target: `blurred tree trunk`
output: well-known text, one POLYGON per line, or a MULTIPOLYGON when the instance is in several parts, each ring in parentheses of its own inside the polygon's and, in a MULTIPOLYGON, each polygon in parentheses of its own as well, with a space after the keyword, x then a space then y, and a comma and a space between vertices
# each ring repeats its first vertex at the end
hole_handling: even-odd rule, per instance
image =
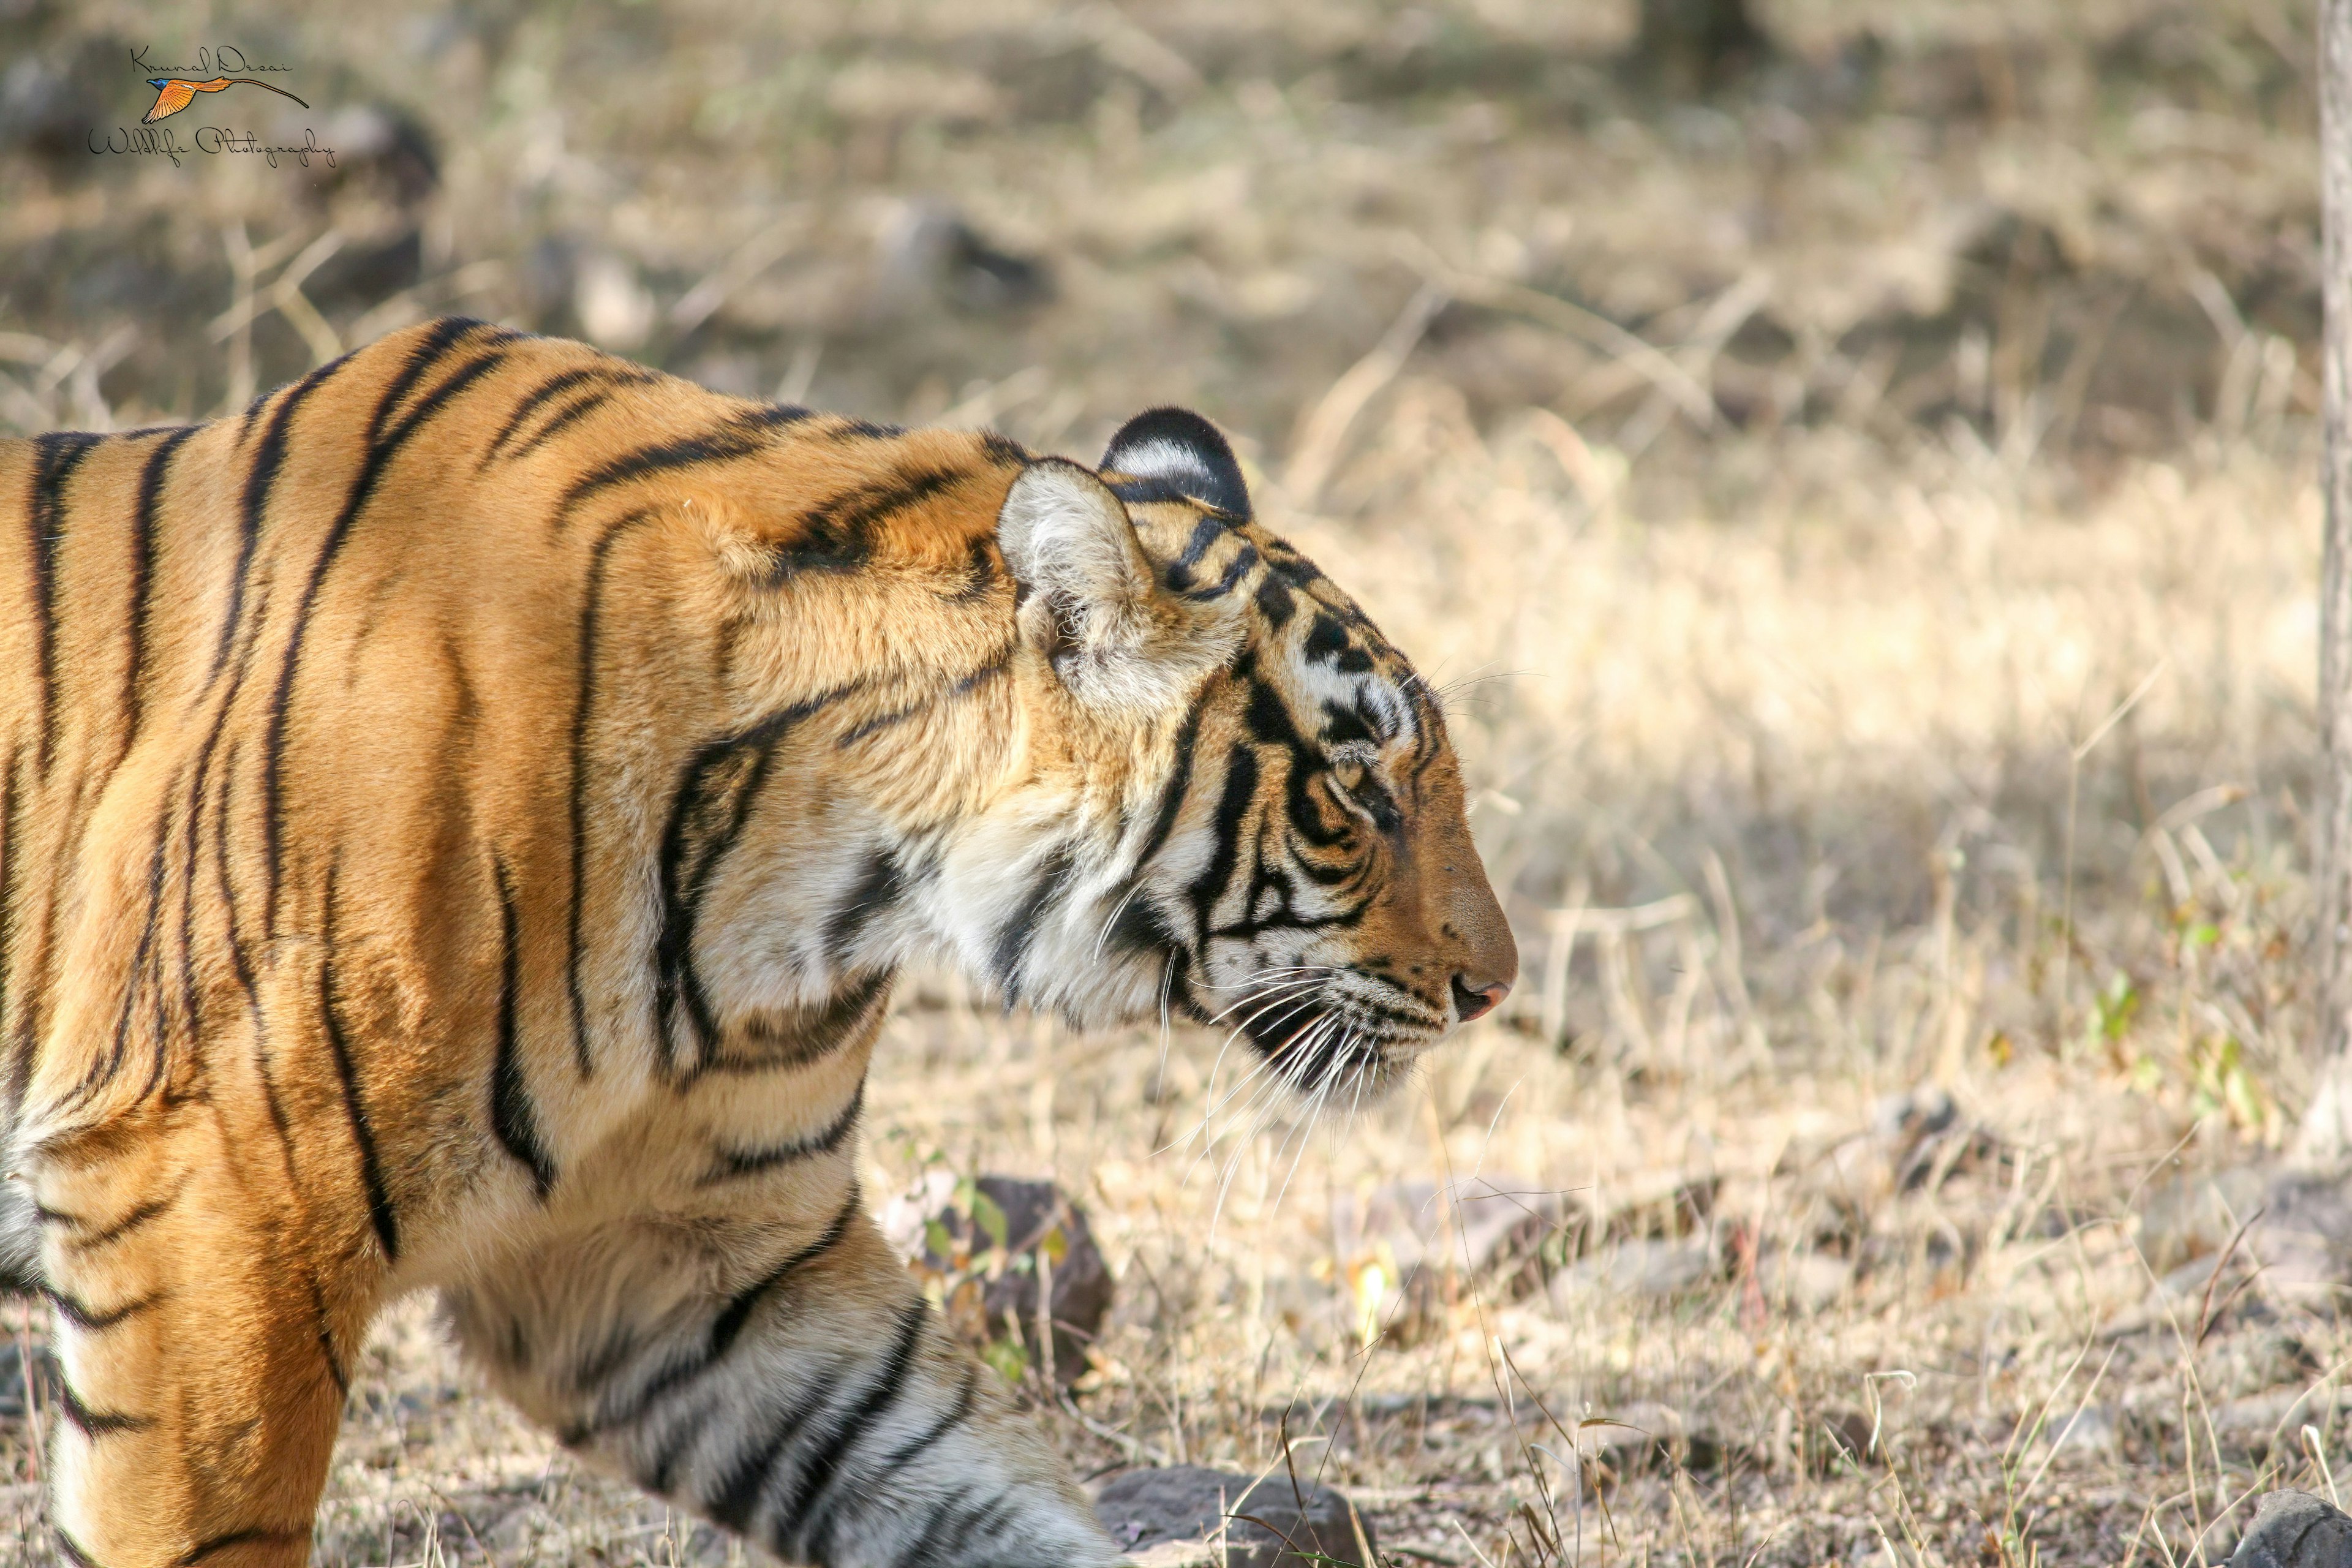
POLYGON ((2324 0, 2320 16, 2320 130, 2324 276, 2322 489, 2325 511, 2321 594, 2321 645, 2317 705, 2322 743, 2322 771, 2315 815, 2318 977, 2318 1065, 2315 1096, 2297 1141, 2297 1153, 2311 1163, 2338 1164, 2352 1155, 2352 0, 2324 0))
POLYGON ((1654 84, 1685 94, 1716 91, 1759 63, 1769 51, 1769 39, 1750 16, 1748 0, 1642 0, 1639 32, 1628 61, 1635 73, 1654 84))

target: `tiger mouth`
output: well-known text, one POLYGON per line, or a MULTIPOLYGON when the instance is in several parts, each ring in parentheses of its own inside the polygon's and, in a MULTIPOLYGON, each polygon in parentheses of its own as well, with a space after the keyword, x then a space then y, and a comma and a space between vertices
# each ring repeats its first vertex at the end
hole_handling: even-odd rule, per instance
POLYGON ((1309 1089, 1360 1071, 1380 1082, 1433 1041, 1436 1034, 1400 1034, 1391 1022, 1370 1016, 1345 998, 1312 994, 1256 1007, 1245 1019, 1240 1030, 1257 1048, 1274 1070, 1300 1089, 1309 1089))

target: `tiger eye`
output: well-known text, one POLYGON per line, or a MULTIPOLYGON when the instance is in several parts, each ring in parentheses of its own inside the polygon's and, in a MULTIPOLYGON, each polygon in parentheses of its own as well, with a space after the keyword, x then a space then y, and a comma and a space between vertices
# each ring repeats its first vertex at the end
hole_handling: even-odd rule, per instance
POLYGON ((1360 791, 1367 777, 1367 769, 1361 762, 1352 759, 1340 759, 1332 763, 1329 771, 1334 783, 1344 792, 1353 795, 1360 791))

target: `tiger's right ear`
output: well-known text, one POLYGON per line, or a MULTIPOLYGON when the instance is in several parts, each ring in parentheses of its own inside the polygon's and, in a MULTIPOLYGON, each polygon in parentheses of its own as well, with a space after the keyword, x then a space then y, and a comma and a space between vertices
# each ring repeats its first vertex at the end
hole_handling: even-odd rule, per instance
POLYGON ((1121 501, 1092 471, 1062 458, 1045 458, 1029 465, 1012 485, 997 520, 997 539, 1008 567, 1022 590, 1015 621, 1022 638, 1045 656, 1065 686, 1085 705, 1110 713, 1144 719, 1184 705, 1202 679, 1229 659, 1239 639, 1239 613, 1228 605, 1191 603, 1163 591, 1121 501))

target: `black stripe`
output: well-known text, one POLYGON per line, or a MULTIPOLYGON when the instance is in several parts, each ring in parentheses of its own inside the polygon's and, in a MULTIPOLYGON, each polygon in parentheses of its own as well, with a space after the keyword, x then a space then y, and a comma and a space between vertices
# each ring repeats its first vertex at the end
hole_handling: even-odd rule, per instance
POLYGON ((557 410, 535 435, 514 448, 509 460, 519 461, 564 429, 611 400, 614 391, 607 387, 589 392, 557 410))
POLYGON ((526 420, 551 399, 570 389, 593 380, 613 376, 612 368, 600 364, 577 367, 548 378, 519 400, 478 463, 478 472, 496 458, 526 420))
POLYGON ((669 1496, 674 1487, 673 1473, 697 1436, 707 1431, 720 1402, 711 1398, 678 1418, 664 1436, 644 1478, 646 1488, 657 1495, 669 1496))
POLYGON ((1270 629, 1277 632, 1283 628, 1295 613, 1296 601, 1293 592, 1276 574, 1269 573, 1260 583, 1255 592, 1255 605, 1260 616, 1270 629))
POLYGON ((653 444, 603 464, 572 483, 554 508, 555 524, 560 531, 578 505, 604 489, 668 471, 707 464, 739 460, 764 450, 768 444, 763 435, 771 422, 756 414, 738 416, 707 432, 653 444))
POLYGON ((857 1124, 863 1107, 865 1084, 862 1079, 849 1101, 831 1124, 807 1138, 763 1149, 746 1151, 719 1149, 717 1165, 701 1178, 700 1185, 708 1186, 729 1181, 764 1173, 776 1168, 837 1151, 857 1124))
POLYGON ((1168 839, 1190 788, 1198 734, 1206 703, 1206 688, 1178 731, 1173 742, 1173 769, 1163 789, 1151 829, 1135 858, 1130 876, 1139 876, 1168 839))
POLYGON ((666 378, 655 372, 631 369, 608 373, 607 384, 580 397, 558 410, 531 437, 516 447, 509 455, 509 461, 517 461, 551 440, 558 434, 612 400, 615 393, 623 388, 656 383, 666 378))
POLYGON ((843 1465, 888 1409, 903 1395, 928 1314, 927 1303, 919 1297, 899 1310, 898 1334, 883 1367, 861 1396, 815 1444, 810 1457, 803 1461, 792 1491, 774 1517, 779 1529, 774 1543, 780 1555, 809 1557, 821 1563, 830 1554, 802 1550, 818 1529, 828 1538, 835 1524, 833 1505, 817 1511, 817 1505, 841 1478, 843 1465))
POLYGON ((1212 585, 1188 591, 1184 596, 1192 600, 1204 602, 1220 597, 1232 591, 1250 569, 1256 565, 1260 558, 1255 547, 1245 545, 1228 563, 1220 580, 1212 585))
POLYGON ((858 1210, 859 1194, 853 1186, 845 1205, 823 1234, 788 1257, 777 1268, 733 1296, 713 1321, 705 1364, 725 1358, 759 1304, 791 1276, 838 1245, 847 1234, 858 1210))
POLYGON ((853 439, 887 439, 905 436, 905 427, 897 425, 871 422, 861 418, 840 417, 822 433, 835 441, 853 439))
POLYGON ((972 1536, 992 1531, 1013 1511, 1014 1504, 1009 1493, 998 1492, 989 1503, 978 1509, 968 1510, 938 1550, 939 1561, 952 1563, 972 1536))
POLYGON ((170 465, 182 444, 195 434, 200 426, 187 426, 167 432, 149 455, 142 467, 131 528, 131 579, 129 587, 128 635, 130 638, 121 705, 125 715, 121 752, 126 755, 137 737, 144 714, 143 682, 154 548, 154 530, 170 465))
POLYGON ((822 1374, 813 1379, 814 1394, 794 1404, 783 1405, 761 1438, 738 1453, 724 1473, 719 1489, 702 1506, 713 1521, 740 1534, 748 1533, 751 1521, 786 1447, 803 1426, 824 1407, 833 1379, 822 1374))
MULTIPOLYGON (((159 831, 150 859, 147 904, 139 942, 125 984, 108 1061, 99 1077, 109 1080, 118 1071, 127 1053, 132 1016, 142 992, 142 981, 151 972, 150 962, 161 924, 166 875, 168 841, 159 831)), ((150 1070, 150 1087, 162 1071, 165 1045, 160 1035, 154 1043, 157 1060, 150 1070)))
POLYGON ((968 544, 964 581, 947 595, 950 603, 968 603, 985 595, 994 585, 1002 572, 1001 551, 992 532, 973 535, 968 544))
POLYGON ((289 426, 303 401, 350 359, 346 356, 310 373, 279 398, 257 444, 240 500, 238 551, 228 585, 229 595, 215 654, 206 679, 207 685, 217 679, 226 662, 242 619, 248 572, 255 554, 271 491, 285 458, 289 426))
POLYGON ((1227 513, 1204 499, 1195 495, 1167 477, 1152 476, 1142 478, 1127 478, 1107 483, 1107 487, 1125 504, 1180 503, 1198 507, 1221 518, 1239 519, 1239 514, 1227 513))
POLYGON ((756 1048, 752 1054, 716 1056, 705 1064, 707 1070, 732 1074, 770 1072, 810 1066, 834 1054, 856 1037, 877 1003, 887 995, 893 971, 877 970, 854 982, 824 1003, 782 1014, 751 1014, 736 1025, 736 1037, 749 1039, 756 1048))
POLYGON ((108 1436, 143 1429, 154 1425, 154 1417, 119 1412, 92 1409, 82 1401, 68 1378, 61 1373, 52 1381, 60 1407, 69 1422, 87 1438, 93 1440, 108 1436))
POLYGON ((958 1500, 952 1497, 936 1500, 925 1514, 922 1525, 911 1534, 912 1549, 902 1553, 902 1561, 915 1568, 935 1568, 942 1561, 935 1550, 938 1532, 950 1512, 958 1507, 958 1500))
POLYGON ((78 1329, 93 1332, 104 1331, 131 1318, 153 1309, 164 1300, 163 1292, 158 1292, 133 1300, 117 1308, 106 1310, 93 1308, 70 1293, 52 1286, 44 1289, 43 1294, 54 1310, 78 1329))
POLYGON ((1226 781, 1213 818, 1213 851, 1211 862, 1185 890, 1195 917, 1198 943, 1205 950, 1215 907, 1238 862, 1240 833, 1253 803, 1259 774, 1257 760, 1248 746, 1237 744, 1231 748, 1226 781))
POLYGON ((28 856, 20 823, 19 751, 12 746, 0 768, 0 1026, 5 1026, 9 1001, 13 997, 27 1017, 21 1026, 5 1037, 9 1048, 7 1069, 7 1107, 21 1107, 31 1074, 36 1044, 29 1019, 34 1008, 31 990, 12 984, 14 947, 17 926, 18 882, 28 856))
POLYGON ((991 660, 961 679, 938 697, 868 718, 849 728, 836 741, 837 749, 846 749, 881 731, 921 716, 935 710, 940 703, 970 695, 992 679, 1008 673, 1013 650, 1009 647, 991 660))
POLYGON ((836 971, 846 967, 866 931, 875 920, 890 910, 905 894, 907 883, 895 851, 886 847, 870 851, 859 878, 842 905, 834 913, 825 934, 824 946, 828 957, 836 971))
POLYGON ((343 1368, 334 1344, 332 1327, 329 1318, 326 1301, 317 1276, 311 1273, 306 1280, 312 1302, 316 1327, 316 1339, 331 1378, 338 1392, 339 1400, 349 1398, 349 1375, 343 1368))
POLYGON ((744 424, 772 429, 785 427, 815 417, 813 410, 796 404, 771 403, 754 407, 739 416, 744 424))
POLYGON ((1024 468, 1034 460, 1034 455, 1018 442, 994 429, 982 429, 978 437, 982 451, 992 463, 1000 468, 1024 468))
MULTIPOLYGON (((978 1363, 967 1357, 964 1361, 963 1374, 958 1394, 948 1410, 926 1432, 906 1443, 886 1457, 869 1481, 876 1490, 969 1416, 977 1394, 982 1370, 978 1363)), ((828 1542, 820 1540, 817 1543, 820 1552, 828 1542)))
POLYGON ((326 954, 320 966, 320 1005, 327 1039, 338 1071, 347 1118, 357 1152, 373 1223, 387 1267, 397 1262, 399 1255, 396 1212, 385 1188, 373 1123, 365 1106, 360 1077, 338 1009, 333 965, 337 946, 336 869, 331 865, 326 880, 323 943, 326 954))
POLYGON ((656 1027, 666 1068, 678 1068, 675 1020, 682 1009, 693 1035, 694 1056, 687 1069, 698 1070, 718 1037, 718 1026, 695 965, 693 950, 700 901, 715 871, 740 836, 777 748, 794 723, 844 697, 853 688, 843 688, 780 710, 740 731, 704 745, 685 766, 665 830, 658 865, 663 916, 654 952, 656 1027))
MULTIPOLYGON (((232 971, 246 998, 247 1009, 253 1033, 254 1062, 278 1143, 281 1163, 290 1188, 301 1192, 293 1134, 274 1075, 268 1019, 259 998, 255 973, 246 952, 230 863, 228 815, 231 786, 241 743, 233 742, 222 764, 223 784, 213 798, 215 818, 213 826, 214 869, 225 926, 224 946, 230 959, 232 971)), ((188 887, 192 893, 196 871, 195 805, 192 800, 188 887)), ((320 1314, 322 1337, 324 1332, 324 1308, 315 1279, 310 1286, 320 1314)), ((225 716, 245 675, 241 660, 236 682, 222 711, 225 716)), ((333 1356, 331 1343, 327 1352, 331 1364, 333 1356)))
POLYGON ((601 596, 611 549, 622 534, 652 518, 652 511, 639 510, 608 526, 592 548, 581 615, 578 649, 579 693, 572 717, 570 742, 570 882, 567 918, 566 987, 572 1017, 575 1064, 583 1079, 593 1073, 581 973, 587 858, 588 742, 594 698, 601 596))
POLYGON ((491 1081, 490 1111, 493 1130, 503 1148, 530 1173, 536 1195, 544 1201, 557 1179, 556 1166, 541 1141, 520 1055, 517 1019, 520 962, 518 920, 512 889, 503 860, 494 856, 492 865, 499 907, 501 937, 501 981, 498 1009, 496 1053, 491 1081))
MULTIPOLYGON (((1196 523, 1179 556, 1169 563, 1162 573, 1163 583, 1172 591, 1183 592, 1192 586, 1192 573, 1216 542, 1230 532, 1229 526, 1215 516, 1204 516, 1196 523)), ((1125 502, 1138 503, 1152 500, 1183 500, 1181 492, 1145 493, 1145 485, 1132 481, 1109 487, 1125 502)))
POLYGON ((225 946, 238 984, 247 997, 257 1039, 265 1034, 265 1023, 254 969, 246 951, 230 855, 230 804, 236 764, 242 750, 242 742, 232 742, 223 762, 221 787, 212 796, 214 816, 212 840, 215 877, 226 928, 225 946))
POLYGON ((1122 900, 1108 935, 1108 942, 1116 950, 1128 952, 1168 954, 1188 959, 1181 934, 1175 930, 1164 914, 1140 892, 1122 900))
MULTIPOLYGON (((713 1319, 705 1342, 667 1361, 625 1401, 605 1403, 588 1425, 576 1430, 576 1441, 583 1442, 599 1432, 632 1426, 641 1420, 657 1401, 703 1373, 729 1354, 759 1303, 793 1274, 841 1242, 847 1234, 860 1204, 860 1191, 853 1184, 842 1210, 821 1236, 786 1258, 778 1267, 730 1299, 713 1319)), ((666 1479, 654 1489, 667 1492, 666 1479)))
MULTIPOLYGON (((614 1325, 600 1346, 575 1361, 569 1379, 572 1388, 584 1394, 599 1392, 643 1347, 635 1324, 624 1322, 614 1325)), ((569 1447, 585 1439, 588 1428, 576 1428, 578 1436, 565 1436, 562 1439, 569 1447)))
POLYGON ((308 1544, 311 1531, 306 1527, 299 1530, 247 1529, 211 1537, 177 1559, 177 1568, 192 1568, 212 1555, 240 1545, 267 1542, 308 1544))
POLYGON ((991 969, 1007 1007, 1017 1001, 1019 972, 1034 940, 1036 921, 1063 891, 1076 861, 1076 847, 1067 843, 1056 846, 1045 858, 1034 881, 996 937, 992 952, 991 969))
POLYGON ((60 1552, 75 1568, 105 1568, 84 1549, 79 1543, 63 1527, 52 1524, 51 1528, 54 1538, 60 1552))
POLYGON ((27 507, 34 616, 37 639, 37 663, 42 707, 36 769, 46 775, 55 749, 58 710, 56 689, 57 607, 55 604, 57 558, 66 526, 65 491, 72 475, 103 437, 84 433, 51 432, 33 438, 36 457, 27 507))
POLYGON ((919 505, 968 478, 961 470, 929 469, 856 486, 803 514, 795 535, 772 546, 771 577, 780 584, 803 571, 848 572, 863 567, 871 558, 876 527, 897 513, 919 505))
POLYGON ((1312 661, 1330 663, 1344 672, 1363 674, 1372 668, 1369 657, 1357 647, 1342 622, 1329 611, 1318 609, 1310 623, 1308 634, 1302 646, 1303 656, 1312 661))
POLYGON ((432 349, 429 339, 389 382, 370 416, 363 457, 341 510, 323 540, 295 605, 276 684, 269 700, 263 763, 267 931, 276 935, 283 834, 281 779, 285 731, 292 690, 315 604, 332 563, 394 458, 416 430, 472 383, 505 361, 503 350, 481 354, 451 374, 416 404, 387 436, 383 429, 393 412, 430 365, 446 353, 445 349, 432 349))
MULTIPOLYGON (((171 1193, 137 1205, 110 1225, 86 1235, 72 1235, 64 1238, 66 1245, 79 1251, 93 1250, 106 1246, 133 1232, 171 1210, 182 1194, 176 1186, 171 1193)), ((81 1230, 81 1223, 68 1216, 44 1215, 44 1219, 55 1219, 70 1230, 81 1230)))
POLYGON ((1304 592, 1317 583, 1325 581, 1324 574, 1309 561, 1285 542, 1275 540, 1267 543, 1266 555, 1271 568, 1292 586, 1304 592))

